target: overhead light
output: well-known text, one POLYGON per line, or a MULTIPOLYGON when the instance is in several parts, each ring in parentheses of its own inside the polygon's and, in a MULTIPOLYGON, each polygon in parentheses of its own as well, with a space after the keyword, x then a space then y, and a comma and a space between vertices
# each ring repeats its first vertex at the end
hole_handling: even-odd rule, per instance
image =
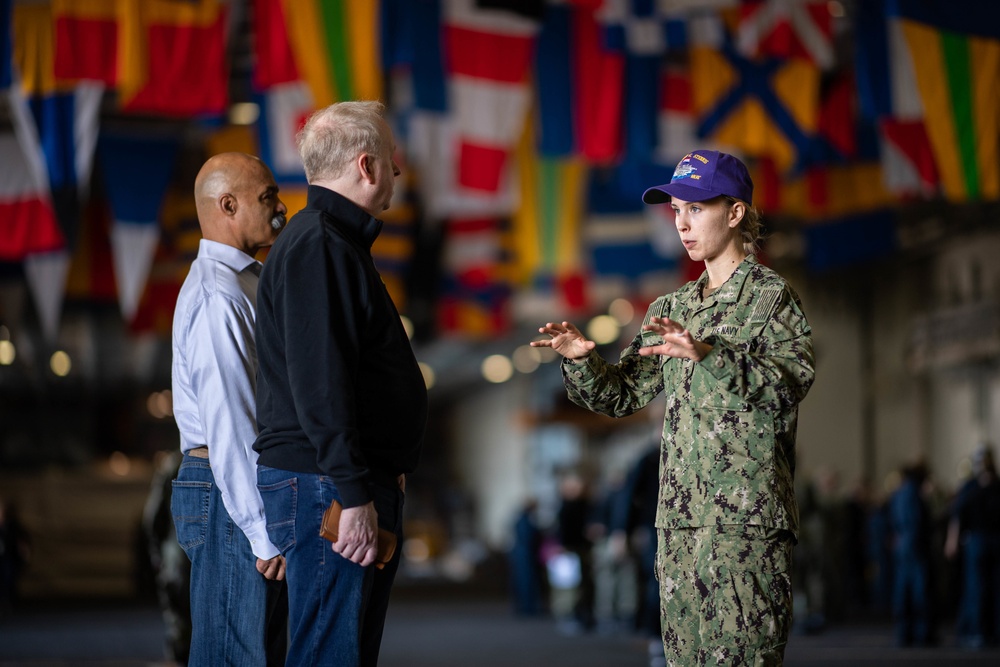
POLYGON ((8 365, 12 364, 16 356, 16 352, 15 347, 11 341, 7 340, 0 340, 0 365, 8 365))
POLYGON ((619 325, 623 327, 631 323, 635 315, 635 309, 633 305, 628 299, 622 298, 615 298, 608 307, 608 312, 615 320, 619 325))
POLYGON ((172 394, 170 390, 163 390, 151 394, 147 399, 147 410, 155 419, 162 419, 172 415, 172 394))
POLYGON ((260 108, 258 104, 251 102, 244 102, 231 105, 229 109, 229 122, 234 125, 251 125, 257 122, 260 116, 260 108))
POLYGON ((493 383, 502 383, 507 381, 512 377, 514 368, 510 359, 504 355, 496 354, 488 357, 481 363, 481 373, 486 380, 493 383))
POLYGON ((609 315, 600 315, 593 318, 587 326, 587 335, 590 339, 599 344, 607 344, 613 342, 618 338, 620 331, 620 327, 615 318, 609 315))
POLYGON ((64 351, 59 350, 53 353, 50 359, 50 367, 53 373, 60 377, 66 377, 70 372, 72 367, 72 363, 68 354, 64 351))
POLYGON ((131 468, 131 462, 128 456, 119 451, 115 451, 109 456, 108 463, 109 469, 116 475, 124 477, 128 474, 131 468))
POLYGON ((541 363, 550 363, 560 358, 560 355, 550 347, 546 346, 542 347, 532 348, 539 353, 541 363))
POLYGON ((425 387, 429 390, 436 384, 436 375, 432 367, 428 364, 424 362, 417 362, 425 383, 425 387))
POLYGON ((542 354, 539 348, 532 347, 529 345, 522 345, 515 349, 512 355, 513 364, 515 369, 522 373, 530 373, 535 371, 542 362, 542 354))

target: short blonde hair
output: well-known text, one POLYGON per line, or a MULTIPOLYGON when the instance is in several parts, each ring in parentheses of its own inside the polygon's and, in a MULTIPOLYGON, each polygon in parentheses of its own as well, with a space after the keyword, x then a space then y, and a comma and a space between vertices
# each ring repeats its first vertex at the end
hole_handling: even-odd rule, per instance
POLYGON ((308 182, 338 178, 357 157, 364 153, 380 156, 390 148, 386 143, 383 129, 385 106, 379 101, 351 101, 336 103, 314 112, 296 136, 296 142, 308 182))

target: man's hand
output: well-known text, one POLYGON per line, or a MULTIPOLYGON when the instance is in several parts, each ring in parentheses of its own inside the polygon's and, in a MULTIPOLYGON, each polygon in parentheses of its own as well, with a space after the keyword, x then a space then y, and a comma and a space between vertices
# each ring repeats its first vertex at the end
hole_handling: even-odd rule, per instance
POLYGON ((549 347, 564 357, 571 359, 579 359, 587 356, 596 347, 596 343, 585 338, 581 332, 569 321, 560 323, 548 323, 544 326, 539 328, 539 333, 548 334, 551 338, 547 340, 531 341, 530 346, 535 347, 549 347))
POLYGON ((284 579, 285 575, 285 560, 283 556, 279 555, 267 560, 257 558, 256 563, 256 570, 267 579, 280 581, 284 579))
POLYGON ((338 534, 338 540, 332 544, 333 551, 353 562, 366 567, 375 562, 377 551, 377 514, 372 501, 365 505, 351 508, 344 508, 341 513, 338 534))
POLYGON ((643 356, 660 355, 676 358, 688 358, 699 362, 712 350, 712 346, 700 341, 694 340, 691 333, 680 324, 667 318, 652 317, 650 324, 642 327, 644 331, 649 331, 657 334, 665 340, 663 344, 640 348, 639 354, 643 356))

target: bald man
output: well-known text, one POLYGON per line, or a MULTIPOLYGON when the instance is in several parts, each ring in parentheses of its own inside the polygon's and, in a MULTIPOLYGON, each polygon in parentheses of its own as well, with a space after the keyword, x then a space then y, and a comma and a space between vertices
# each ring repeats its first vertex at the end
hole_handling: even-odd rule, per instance
POLYGON ((190 667, 228 665, 284 665, 287 616, 284 559, 268 538, 262 501, 256 486, 256 453, 251 449, 256 437, 255 404, 257 357, 254 335, 257 286, 261 265, 254 257, 262 248, 270 246, 284 226, 286 210, 270 170, 256 157, 239 153, 223 153, 208 159, 196 177, 194 192, 203 239, 180 292, 174 313, 172 379, 175 418, 179 429, 183 459, 173 487, 171 506, 178 541, 191 561, 192 644, 189 661, 190 667))

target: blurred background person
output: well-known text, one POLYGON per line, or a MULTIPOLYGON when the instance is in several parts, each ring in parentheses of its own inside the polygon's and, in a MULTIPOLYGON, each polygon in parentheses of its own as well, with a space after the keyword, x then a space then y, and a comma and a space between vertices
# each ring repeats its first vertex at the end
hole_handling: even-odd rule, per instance
POLYGON ((655 573, 657 542, 655 524, 659 486, 660 450, 658 440, 634 462, 626 480, 626 486, 629 503, 627 524, 634 550, 637 555, 637 586, 639 591, 635 619, 635 627, 640 636, 647 639, 651 667, 659 667, 665 664, 662 646, 659 601, 659 587, 655 573))
POLYGON ((605 634, 615 634, 633 628, 637 602, 636 571, 634 560, 629 547, 628 518, 630 499, 624 471, 616 467, 610 471, 605 482, 603 491, 594 504, 588 535, 593 543, 594 597, 594 615, 597 631, 605 634))
POLYGON ((19 517, 15 505, 0 497, 0 617, 8 615, 15 609, 19 595, 19 580, 30 558, 30 538, 19 517))
POLYGON ((510 580, 510 590, 515 614, 521 616, 538 616, 544 611, 543 584, 544 576, 541 557, 542 533, 537 523, 536 513, 538 504, 536 499, 528 498, 517 513, 513 527, 513 542, 507 554, 510 580))
POLYGON ((924 646, 931 642, 931 594, 929 552, 932 526, 929 509, 924 497, 924 484, 928 476, 926 466, 919 462, 902 468, 900 485, 888 500, 888 515, 891 534, 894 571, 892 605, 896 644, 900 646, 924 646))
POLYGON ((952 560, 961 554, 962 570, 962 590, 956 622, 956 639, 962 645, 973 649, 997 642, 1000 637, 1000 487, 991 447, 983 446, 973 455, 973 475, 959 490, 955 499, 945 547, 946 556, 952 560))
POLYGON ((593 546, 587 531, 591 513, 591 503, 586 482, 579 472, 573 471, 564 475, 559 484, 560 503, 557 512, 555 529, 558 551, 550 557, 547 564, 550 576, 551 592, 551 610, 557 621, 559 630, 565 634, 573 635, 589 631, 593 626, 593 598, 594 590, 591 551, 593 546))

